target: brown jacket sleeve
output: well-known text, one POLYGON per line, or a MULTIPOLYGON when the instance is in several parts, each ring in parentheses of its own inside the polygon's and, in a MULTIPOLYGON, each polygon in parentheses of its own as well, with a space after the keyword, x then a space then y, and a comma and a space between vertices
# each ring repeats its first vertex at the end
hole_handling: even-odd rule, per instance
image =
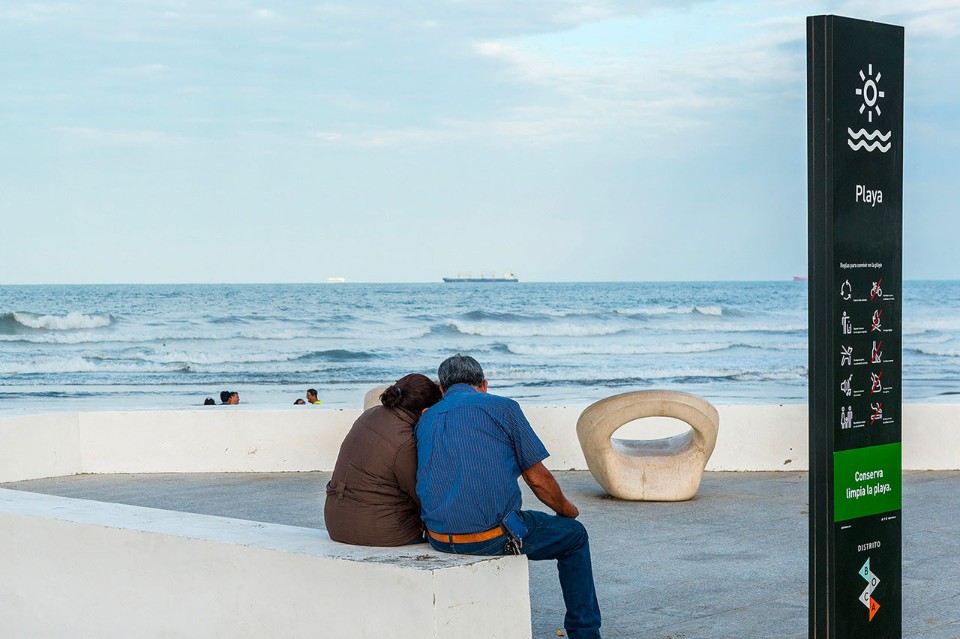
POLYGON ((411 438, 398 449, 394 465, 396 474, 397 483, 401 491, 407 494, 416 504, 418 509, 422 506, 416 492, 417 456, 417 449, 415 439, 411 438))

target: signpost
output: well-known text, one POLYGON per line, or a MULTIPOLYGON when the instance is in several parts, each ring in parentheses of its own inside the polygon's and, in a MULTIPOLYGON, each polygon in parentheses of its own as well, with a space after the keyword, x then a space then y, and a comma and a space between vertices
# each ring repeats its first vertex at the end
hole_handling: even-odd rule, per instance
POLYGON ((903 90, 904 28, 828 15, 807 18, 808 84, 809 399, 810 475, 810 637, 818 639, 897 638, 901 636, 901 386, 903 90))

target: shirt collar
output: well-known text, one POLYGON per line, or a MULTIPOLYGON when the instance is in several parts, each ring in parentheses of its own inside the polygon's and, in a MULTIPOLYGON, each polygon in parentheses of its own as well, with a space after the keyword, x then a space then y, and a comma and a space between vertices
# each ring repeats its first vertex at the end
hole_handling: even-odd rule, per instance
POLYGON ((457 383, 447 389, 444 395, 458 394, 463 393, 475 393, 479 392, 476 388, 468 384, 464 383, 457 383))

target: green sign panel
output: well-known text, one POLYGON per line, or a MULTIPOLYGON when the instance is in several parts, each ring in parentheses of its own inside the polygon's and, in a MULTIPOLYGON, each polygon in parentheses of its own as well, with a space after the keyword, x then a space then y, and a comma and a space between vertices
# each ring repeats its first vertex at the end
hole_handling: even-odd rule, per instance
POLYGON ((834 452, 834 521, 838 522, 866 516, 900 510, 902 493, 901 470, 901 443, 890 444, 834 452))

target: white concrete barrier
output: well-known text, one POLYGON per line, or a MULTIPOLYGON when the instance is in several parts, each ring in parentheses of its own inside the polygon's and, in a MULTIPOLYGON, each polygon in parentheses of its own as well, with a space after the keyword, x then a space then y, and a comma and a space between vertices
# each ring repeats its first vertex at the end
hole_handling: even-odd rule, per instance
MULTIPOLYGON (((721 405, 716 407, 720 415, 720 425, 716 447, 706 467, 706 471, 808 471, 809 465, 808 408, 803 404, 783 404, 779 405, 721 405)), ((960 470, 960 404, 904 404, 902 418, 903 470, 960 470)), ((556 408, 524 408, 525 413, 551 453, 545 465, 554 470, 582 470, 588 468, 576 437, 575 424, 584 407, 556 408)), ((647 418, 629 423, 615 433, 614 437, 626 439, 646 439, 668 437, 689 430, 689 426, 676 419, 662 418, 647 418)))
MULTIPOLYGON (((420 638, 425 637, 496 637, 526 639, 531 633, 526 559, 445 556, 428 548, 367 549, 332 543, 323 531, 0 490, 0 635, 48 637, 305 636, 420 638)), ((67 413, 0 418, 0 482, 85 473, 331 471, 342 440, 360 411, 327 409, 262 411, 249 409, 211 408, 198 410, 67 413)), ((808 470, 807 408, 803 405, 772 406, 718 406, 720 425, 717 446, 706 470, 808 470)), ((960 406, 940 404, 903 406, 903 469, 908 470, 958 470, 960 461, 960 406)), ((576 422, 584 407, 525 408, 525 412, 552 455, 546 463, 553 470, 587 469, 576 435, 576 422)), ((653 418, 627 423, 615 436, 646 439, 676 435, 688 427, 675 419, 653 418)))
MULTIPOLYGON (((333 409, 291 410, 238 410, 217 407, 197 410, 64 413, 0 418, 0 482, 83 473, 223 472, 267 472, 333 470, 342 440, 361 410, 333 409)), ((807 409, 805 405, 717 405, 721 417, 717 445, 707 467, 707 471, 804 471, 808 469, 807 409)), ((903 469, 908 470, 960 470, 960 405, 947 404, 907 405, 903 407, 903 469)), ((587 466, 576 435, 576 422, 584 407, 524 408, 526 414, 551 454, 545 464, 552 470, 584 470, 587 466)), ((648 439, 675 435, 689 428, 680 421, 666 418, 650 418, 628 423, 614 437, 648 439)))
POLYGON ((315 409, 309 410, 245 411, 229 410, 92 412, 79 414, 82 473, 179 472, 267 472, 333 470, 340 444, 361 411, 315 409))
POLYGON ((0 418, 0 482, 15 481, 22 479, 76 474, 81 472, 81 448, 77 413, 60 413, 56 414, 23 416, 0 418))
POLYGON ((319 530, 49 496, 0 489, 0 634, 5 637, 167 638, 172 637, 388 637, 392 639, 471 638, 529 639, 532 635, 526 557, 476 557, 442 554, 424 544, 393 549, 376 549, 335 543, 319 530))

